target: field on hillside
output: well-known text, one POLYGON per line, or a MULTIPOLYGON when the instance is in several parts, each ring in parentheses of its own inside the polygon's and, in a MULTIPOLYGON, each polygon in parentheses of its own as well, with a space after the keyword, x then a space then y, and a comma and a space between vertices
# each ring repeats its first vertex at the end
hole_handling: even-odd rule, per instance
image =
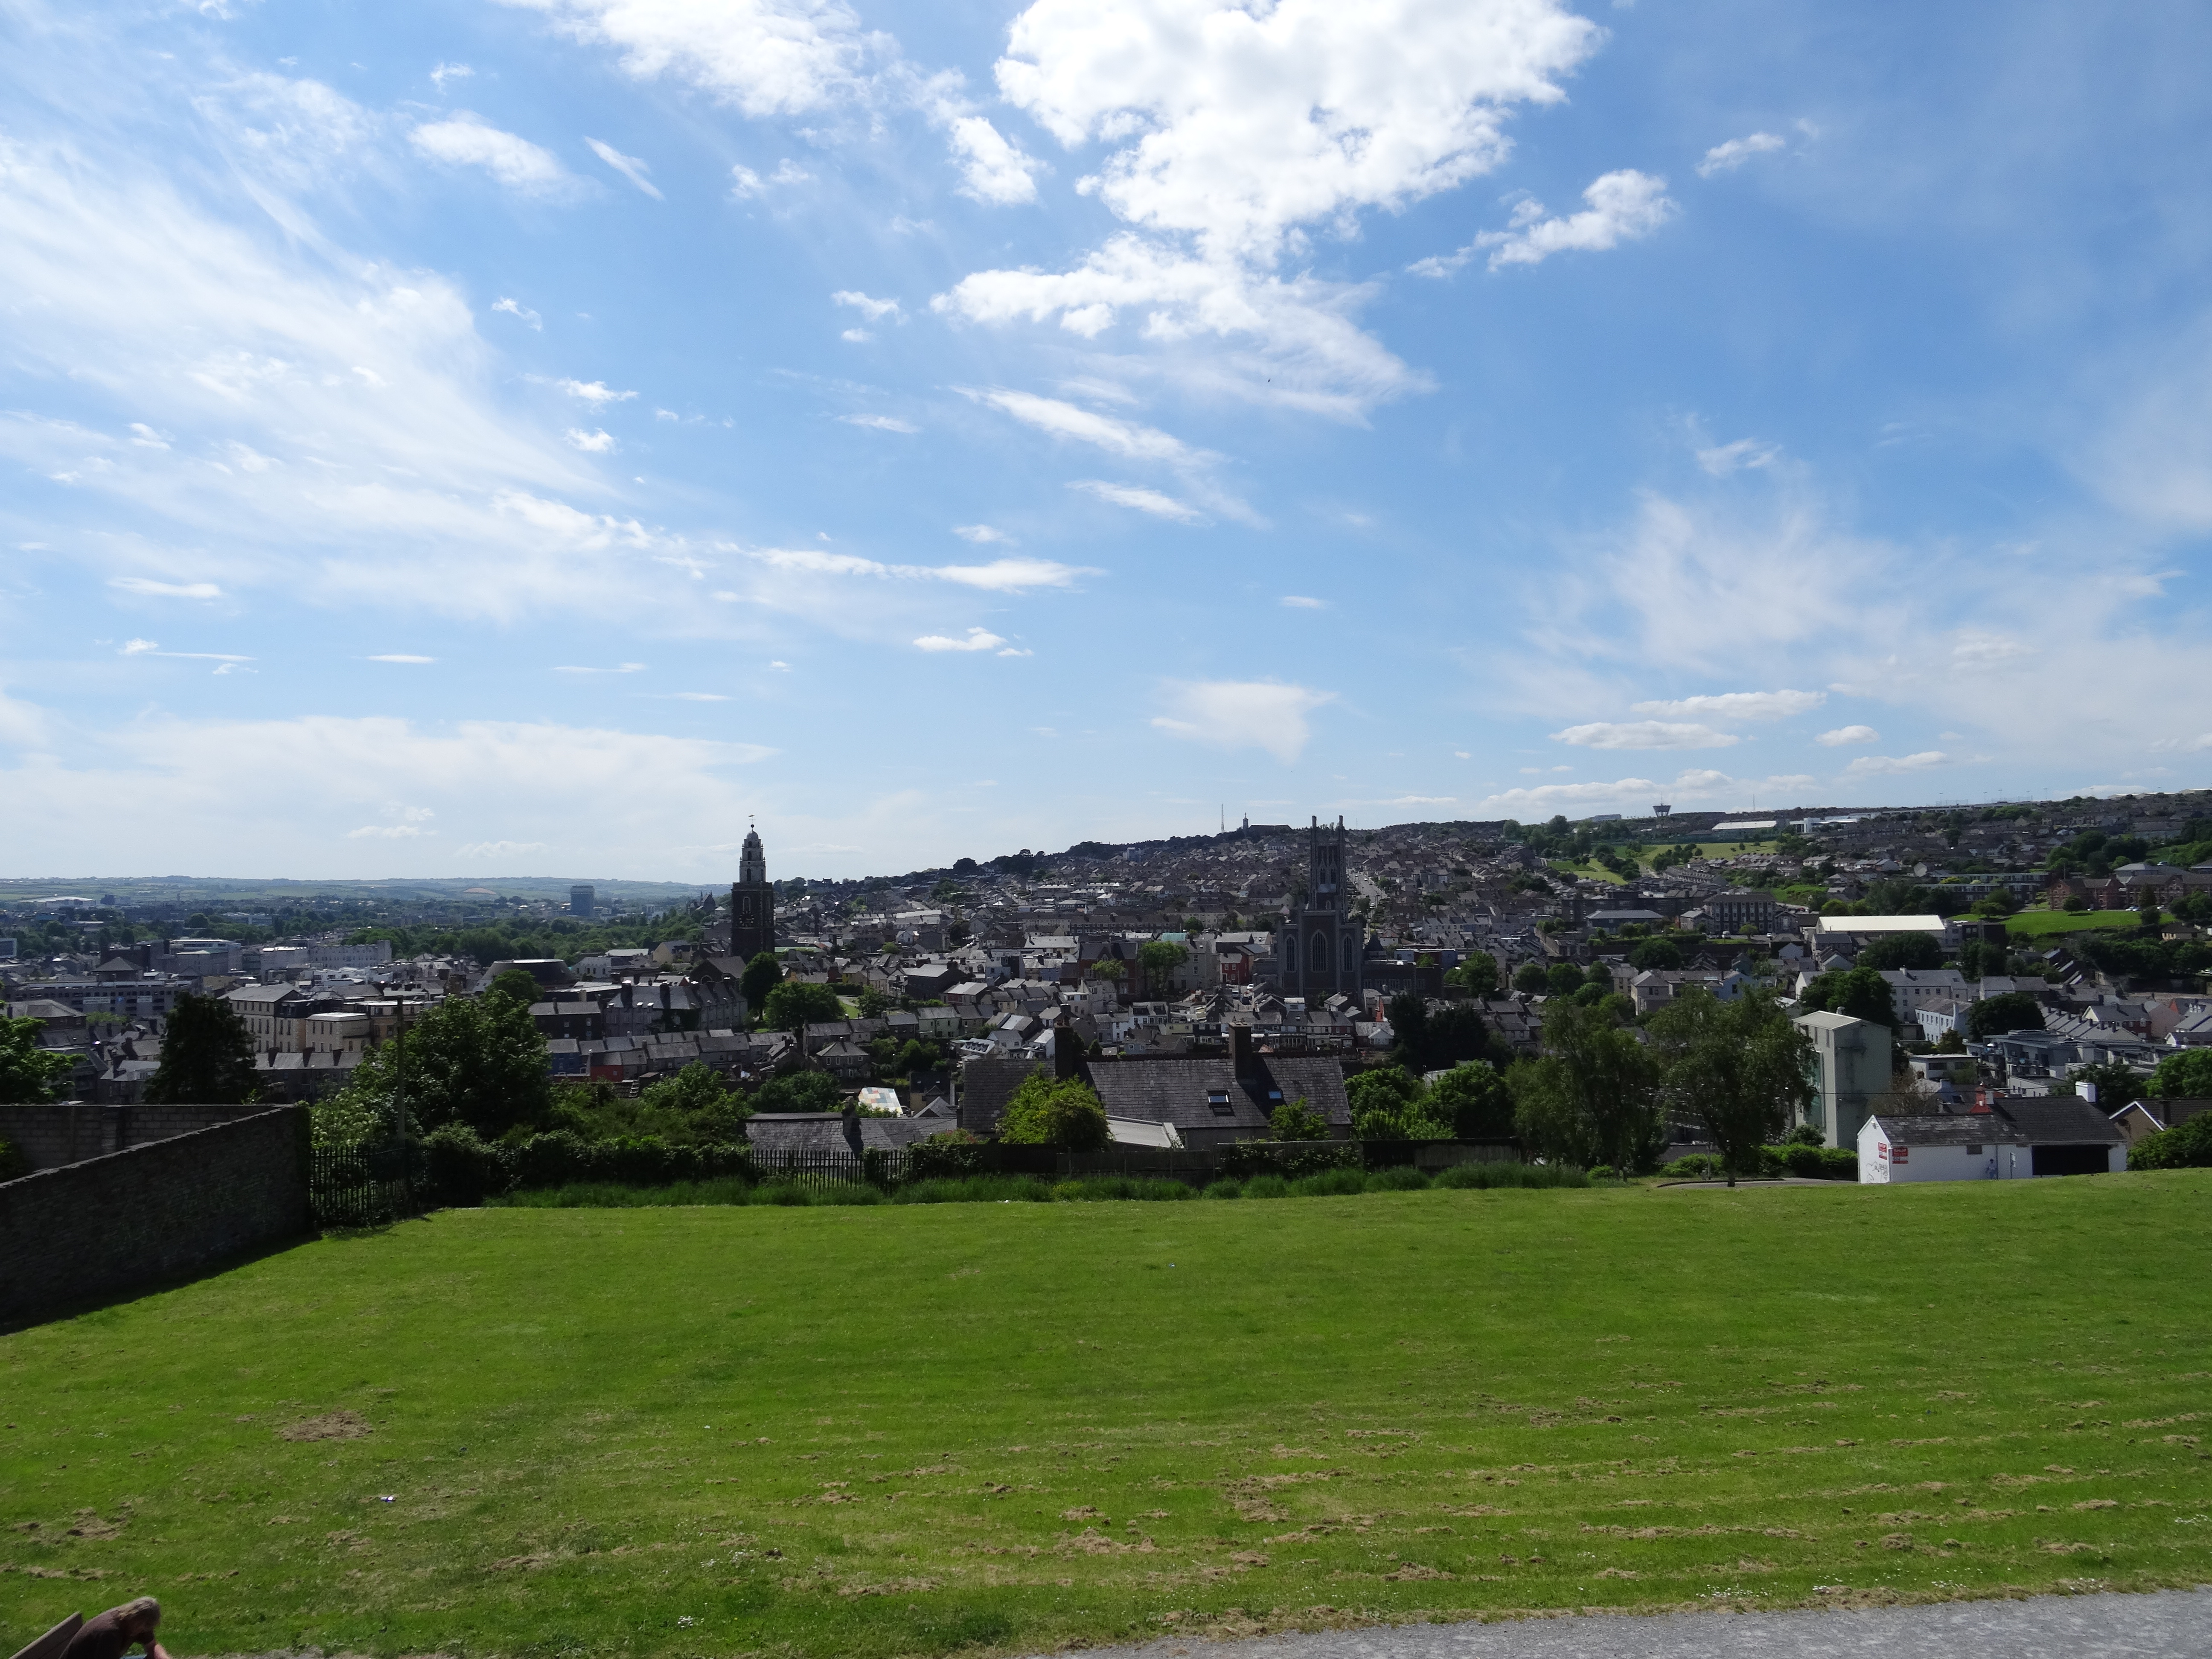
POLYGON ((1407 1193, 1291 1201, 447 1212, 379 1233, 312 1242, 176 1289, 0 1338, 0 1614, 21 1641, 66 1612, 157 1594, 176 1653, 894 1655, 1574 1607, 1738 1606, 2199 1583, 2212 1571, 2212 1174, 2177 1172, 1986 1185, 1407 1193))
POLYGON ((2142 927, 2141 918, 2134 910, 2068 912, 2063 910, 2024 909, 2004 918, 2008 933, 2016 938, 2039 939, 2048 936, 2098 930, 2132 930, 2142 927))

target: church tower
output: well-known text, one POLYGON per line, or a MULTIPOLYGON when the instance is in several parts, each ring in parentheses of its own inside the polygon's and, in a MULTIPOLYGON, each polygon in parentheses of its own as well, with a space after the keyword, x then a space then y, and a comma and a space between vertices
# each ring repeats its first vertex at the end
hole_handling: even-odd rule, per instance
POLYGON ((757 830, 750 829, 742 846, 738 878, 731 889, 731 956, 748 963, 756 955, 775 950, 774 890, 766 876, 764 850, 757 830))
POLYGON ((1348 908, 1346 874, 1346 834, 1341 817, 1335 826, 1322 826, 1314 818, 1310 828, 1308 882, 1305 897, 1291 905, 1277 943, 1278 977, 1283 994, 1321 1001, 1341 992, 1358 999, 1362 988, 1364 933, 1348 908))

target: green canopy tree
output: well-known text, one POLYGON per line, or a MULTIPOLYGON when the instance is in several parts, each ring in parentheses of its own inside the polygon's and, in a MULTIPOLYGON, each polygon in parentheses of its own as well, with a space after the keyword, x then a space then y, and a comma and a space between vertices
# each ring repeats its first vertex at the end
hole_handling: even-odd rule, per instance
POLYGON ((2212 1097, 2212 1048, 2197 1048, 2179 1051, 2162 1059, 2150 1080, 2149 1092, 2160 1098, 2195 1098, 2212 1097))
POLYGON ((768 994, 762 1007, 763 1023, 772 1029, 796 1032, 807 1024, 833 1022, 845 1018, 842 1000, 830 985, 787 979, 775 987, 768 994))
POLYGON ((1275 1139, 1284 1141, 1315 1141, 1332 1139, 1327 1121, 1303 1096, 1277 1107, 1270 1119, 1270 1128, 1275 1139))
POLYGON ((1457 966, 1447 971, 1443 977, 1445 985, 1462 989, 1471 997, 1486 997, 1495 994, 1502 982, 1499 965, 1493 955, 1481 951, 1471 951, 1465 954, 1457 966))
POLYGON ((222 999, 186 994, 179 997, 165 1023, 161 1060, 144 1091, 149 1103, 223 1105, 246 1103, 258 1097, 254 1042, 243 1018, 222 999))
POLYGON ((0 1016, 0 1104, 41 1104, 60 1097, 74 1064, 70 1057, 45 1050, 40 1047, 41 1023, 34 1018, 14 1018, 0 1016))
POLYGON ((1164 995, 1175 971, 1188 961, 1189 953, 1184 945, 1171 940, 1153 940, 1140 945, 1138 951, 1138 961, 1147 994, 1156 998, 1164 995))
POLYGON ((1428 1098, 1430 1114, 1449 1123, 1453 1138, 1460 1139, 1495 1139, 1510 1137, 1514 1126, 1514 1103, 1504 1078, 1487 1061, 1478 1060, 1455 1065, 1429 1085, 1428 1098))
POLYGON ((1604 1007, 1588 1008, 1548 1002, 1542 1035, 1547 1058, 1557 1060, 1559 1071, 1548 1074, 1552 1085, 1565 1091, 1565 1109, 1582 1124, 1581 1138, 1598 1162, 1625 1170, 1641 1163, 1659 1125, 1657 1069, 1633 1030, 1619 1025, 1604 1007))
POLYGON ((1970 1005, 1967 1018, 1967 1035, 1974 1039, 2005 1035, 2014 1030, 2045 1029, 2042 1005, 2027 992, 2008 992, 1980 1000, 1970 1005))
POLYGON ((1848 970, 1831 970, 1817 975, 1809 982, 1800 1005, 1808 1011, 1826 1011, 1894 1028, 1897 1023, 1890 988, 1877 969, 1860 965, 1848 970))
POLYGON ((782 969, 771 951, 758 953, 746 964, 740 979, 740 988, 749 1008, 757 1012, 763 1009, 769 994, 783 978, 782 969))
POLYGON ((1545 968, 1539 963, 1532 961, 1522 965, 1514 975, 1512 983, 1515 990, 1525 993, 1541 993, 1548 988, 1548 975, 1545 968))
POLYGON ((1639 971, 1680 969, 1683 960, 1680 946, 1673 940, 1665 937, 1653 936, 1638 940, 1631 949, 1628 957, 1629 964, 1639 971))
POLYGON ((1886 935, 1869 943, 1857 957, 1858 967, 1877 970, 1913 969, 1917 970, 1938 969, 1943 964, 1943 951, 1938 941, 1926 933, 1911 933, 1886 935))
POLYGON ((549 1120, 553 1098, 544 1042, 525 1003, 496 993, 474 998, 452 997, 409 1022, 402 1035, 368 1051, 337 1102, 385 1112, 403 1097, 408 1120, 426 1132, 447 1123, 465 1123, 488 1141, 513 1128, 538 1126, 549 1120))
POLYGON ((1723 1003, 1701 988, 1691 988, 1650 1018, 1650 1028, 1663 1075, 1664 1099, 1676 1113, 1698 1121, 1719 1150, 1729 1184, 1734 1186, 1739 1172, 1756 1169, 1757 1146, 1783 1133, 1793 1114, 1809 1105, 1814 1096, 1812 1040, 1767 995, 1754 992, 1723 1003))
POLYGON ((1077 1079, 1060 1079, 1042 1071, 1030 1074, 1014 1091, 999 1120, 998 1136, 1002 1142, 1018 1145, 1048 1145, 1075 1152, 1097 1151, 1108 1145, 1111 1136, 1104 1109, 1095 1091, 1077 1079))

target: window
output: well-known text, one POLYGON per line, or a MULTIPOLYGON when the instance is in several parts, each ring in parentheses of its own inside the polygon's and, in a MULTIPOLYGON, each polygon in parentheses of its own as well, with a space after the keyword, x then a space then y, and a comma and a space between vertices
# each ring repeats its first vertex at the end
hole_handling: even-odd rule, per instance
POLYGON ((1965 1149, 1966 1154, 1970 1157, 1976 1157, 1981 1155, 1983 1149, 1980 1145, 1967 1145, 1965 1149))
POLYGON ((1207 1091, 1207 1103, 1213 1115, 1222 1116, 1234 1116, 1234 1109, 1228 1092, 1223 1090, 1214 1090, 1207 1091))

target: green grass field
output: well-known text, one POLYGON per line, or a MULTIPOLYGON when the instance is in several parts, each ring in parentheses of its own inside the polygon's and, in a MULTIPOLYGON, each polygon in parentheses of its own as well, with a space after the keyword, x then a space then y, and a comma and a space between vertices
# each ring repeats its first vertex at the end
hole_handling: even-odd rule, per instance
POLYGON ((17 1632, 144 1591, 163 1599, 171 1646, 183 1655, 307 1648, 372 1655, 896 1655, 1580 1607, 1760 1606, 2193 1583, 2212 1578, 2212 1464, 2198 1442, 2212 1406, 2212 1174, 2179 1172, 1981 1186, 1400 1193, 1285 1201, 449 1212, 383 1232, 309 1243, 173 1290, 0 1338, 0 1607, 17 1632))
POLYGON ((2132 930, 2141 927, 2141 917, 2133 910, 2069 912, 2063 910, 2024 909, 2005 918, 2008 933, 2032 939, 2094 930, 2114 929, 2132 930))

